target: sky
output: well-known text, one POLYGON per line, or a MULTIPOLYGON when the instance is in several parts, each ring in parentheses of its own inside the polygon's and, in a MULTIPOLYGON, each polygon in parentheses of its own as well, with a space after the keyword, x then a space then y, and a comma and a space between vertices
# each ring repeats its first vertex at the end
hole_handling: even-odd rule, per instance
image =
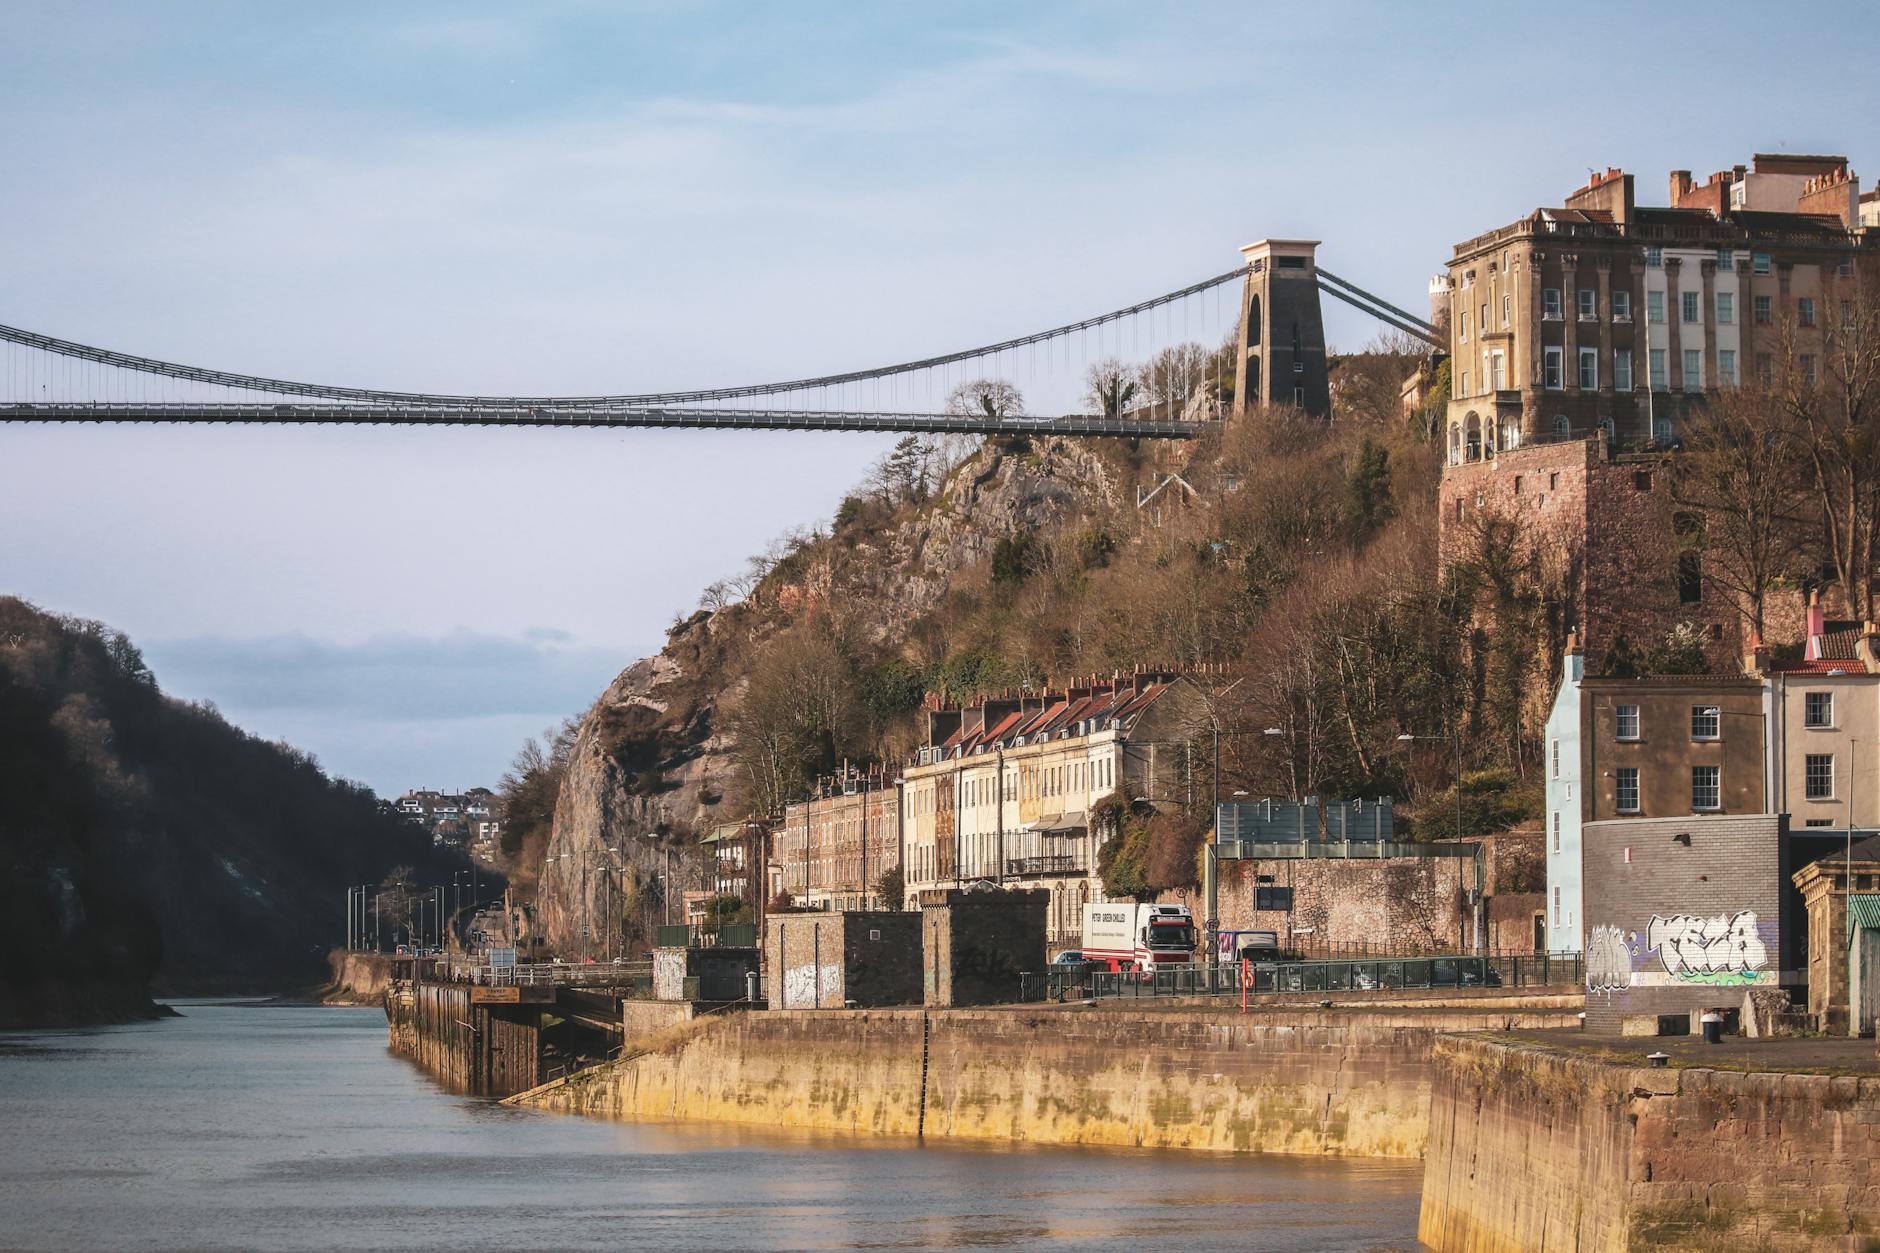
MULTIPOLYGON (((244 372, 395 389, 548 395, 721 385, 899 361, 1073 320, 1231 269, 1241 245, 1266 236, 1321 239, 1325 266, 1414 311, 1454 243, 1561 198, 1609 163, 1637 172, 1641 201, 1662 204, 1667 171, 1722 169, 1760 151, 1847 152, 1872 187, 1880 25, 1867 4, 1819 4, 1805 20, 1772 22, 1766 4, 1449 5, 649 3, 436 4, 12 3, 0 9, 0 322, 146 355, 244 372)), ((249 731, 288 740, 382 793, 493 784, 525 738, 581 711, 716 580, 784 531, 824 519, 893 438, 835 433, 0 426, 0 592, 108 623, 138 640, 167 691, 213 703, 249 731)), ((1354 312, 1327 304, 1332 342, 1356 348, 1374 333, 1354 312)))

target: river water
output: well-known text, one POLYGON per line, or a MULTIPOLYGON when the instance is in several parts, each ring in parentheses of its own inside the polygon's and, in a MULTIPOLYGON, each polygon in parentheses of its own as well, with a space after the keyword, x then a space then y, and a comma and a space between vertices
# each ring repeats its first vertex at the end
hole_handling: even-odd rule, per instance
POLYGON ((638 1249, 661 1250, 1009 1248, 1220 1250, 1414 1250, 1419 1166, 1113 1150, 1027 1149, 782 1135, 714 1126, 630 1125, 512 1110, 447 1093, 387 1050, 384 1016, 376 1010, 218 1005, 182 1005, 183 1019, 91 1030, 0 1033, 0 1247, 27 1249, 638 1249))

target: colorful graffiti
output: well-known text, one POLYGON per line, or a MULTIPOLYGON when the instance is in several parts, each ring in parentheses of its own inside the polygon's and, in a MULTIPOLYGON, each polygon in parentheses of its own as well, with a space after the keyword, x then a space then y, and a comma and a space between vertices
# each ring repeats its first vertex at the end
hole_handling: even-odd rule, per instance
POLYGON ((1740 985, 1758 982, 1757 973, 1767 961, 1767 948, 1759 933, 1757 914, 1746 910, 1735 914, 1706 917, 1692 915, 1652 916, 1646 934, 1647 947, 1657 951, 1665 972, 1675 980, 1686 983, 1740 985))
POLYGON ((1585 952, 1585 978, 1589 992, 1608 994, 1626 989, 1630 985, 1633 966, 1631 950, 1624 932, 1618 926, 1600 925, 1591 928, 1585 952))

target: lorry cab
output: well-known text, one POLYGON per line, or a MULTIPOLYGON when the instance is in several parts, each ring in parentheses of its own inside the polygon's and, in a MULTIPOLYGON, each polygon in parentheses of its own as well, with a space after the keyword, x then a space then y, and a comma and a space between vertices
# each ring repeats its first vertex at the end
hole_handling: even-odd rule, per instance
POLYGON ((1109 903, 1085 905, 1083 954, 1085 959, 1113 971, 1146 971, 1168 966, 1192 964, 1197 935, 1193 915, 1187 906, 1151 904, 1109 903))

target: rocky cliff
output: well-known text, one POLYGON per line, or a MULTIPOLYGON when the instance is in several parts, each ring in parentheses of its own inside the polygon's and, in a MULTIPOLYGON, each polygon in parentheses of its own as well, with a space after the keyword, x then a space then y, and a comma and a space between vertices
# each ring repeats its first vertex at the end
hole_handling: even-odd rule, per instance
POLYGON ((963 580, 983 584, 995 545, 1096 523, 1134 506, 1133 487, 1144 459, 1176 455, 1169 447, 1138 454, 1117 444, 1051 439, 989 441, 951 470, 931 498, 897 506, 879 527, 850 526, 816 538, 781 561, 746 600, 713 612, 701 611, 674 627, 662 652, 631 664, 600 697, 581 723, 557 804, 538 900, 550 942, 565 954, 612 952, 622 942, 622 920, 651 889, 663 859, 657 835, 742 818, 744 788, 732 756, 726 715, 743 691, 751 659, 767 639, 805 619, 829 622, 844 636, 892 656, 908 648, 918 626, 963 580))

